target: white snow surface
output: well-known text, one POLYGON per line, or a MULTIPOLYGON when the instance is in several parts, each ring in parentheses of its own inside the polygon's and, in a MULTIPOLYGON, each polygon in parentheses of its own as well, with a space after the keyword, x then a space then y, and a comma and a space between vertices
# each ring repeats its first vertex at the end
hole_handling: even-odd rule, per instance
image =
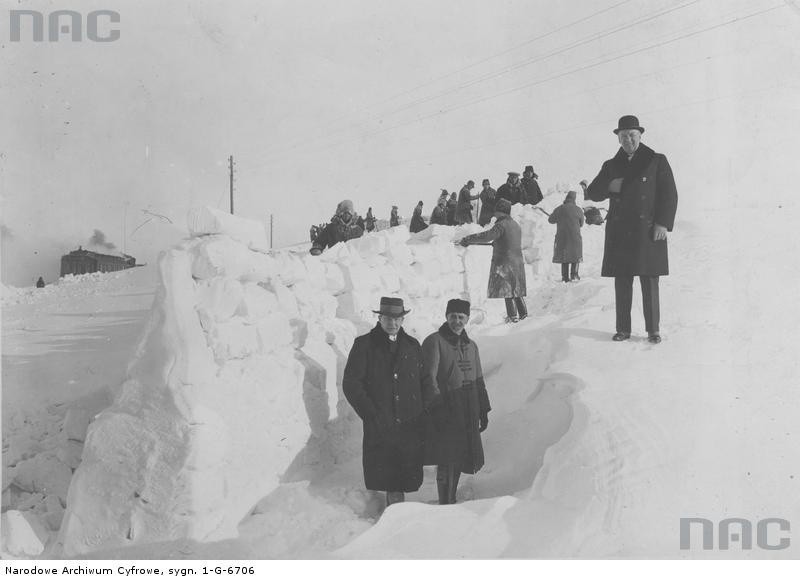
MULTIPOLYGON (((269 252, 254 222, 197 209, 189 220, 193 238, 163 254, 157 267, 76 277, 38 291, 3 288, 3 508, 18 524, 16 533, 3 526, 4 546, 14 546, 15 557, 81 556, 107 558, 565 558, 798 557, 796 546, 779 552, 678 549, 680 517, 800 519, 796 387, 798 342, 790 340, 800 314, 791 288, 776 281, 773 254, 793 231, 792 208, 785 204, 753 213, 733 207, 709 208, 702 222, 680 218, 670 238, 671 276, 661 279, 663 344, 648 345, 634 292, 634 337, 626 343, 613 343, 614 313, 613 281, 599 277, 604 228, 585 226, 582 281, 564 285, 550 258, 555 228, 535 209, 515 207, 513 215, 521 225, 528 272, 528 319, 516 325, 503 324, 503 301, 485 299, 491 248, 455 246, 452 241, 481 228, 434 226, 412 236, 402 225, 333 247, 318 257, 291 250, 269 252), (362 489, 360 423, 341 394, 341 375, 352 340, 375 324, 374 309, 382 295, 401 296, 412 311, 403 326, 420 341, 442 323, 446 300, 459 296, 473 302, 469 332, 479 345, 493 410, 483 438, 487 464, 476 476, 462 476, 457 505, 438 507, 432 469, 420 490, 384 511, 382 496, 362 489), (745 219, 774 243, 754 244, 727 226, 745 219)), ((566 186, 545 197, 545 210, 560 203, 566 186)), ((787 263, 792 280, 799 266, 787 263)))

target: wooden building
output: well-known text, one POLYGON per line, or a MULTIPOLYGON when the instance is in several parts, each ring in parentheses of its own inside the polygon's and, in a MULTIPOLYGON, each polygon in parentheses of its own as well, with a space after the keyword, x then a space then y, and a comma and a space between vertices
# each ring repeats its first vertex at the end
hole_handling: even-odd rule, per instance
POLYGON ((79 248, 61 257, 61 271, 60 276, 64 276, 70 274, 77 275, 98 272, 111 272, 131 268, 136 266, 136 262, 135 258, 126 254, 116 255, 103 254, 79 248))

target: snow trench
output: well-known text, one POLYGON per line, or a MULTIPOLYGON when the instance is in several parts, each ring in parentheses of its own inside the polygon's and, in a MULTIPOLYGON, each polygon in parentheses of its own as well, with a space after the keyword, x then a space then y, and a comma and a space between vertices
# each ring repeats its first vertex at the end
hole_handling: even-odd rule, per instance
MULTIPOLYGON (((413 236, 400 226, 332 247, 319 257, 288 251, 269 252, 261 225, 205 208, 189 215, 192 238, 161 256, 159 287, 144 336, 111 405, 90 424, 81 462, 70 484, 57 552, 71 557, 185 540, 211 546, 235 538, 252 548, 255 557, 304 557, 329 554, 356 556, 403 510, 429 509, 446 514, 435 503, 435 483, 429 470, 422 488, 404 504, 383 512, 383 498, 364 489, 361 473, 361 425, 341 393, 341 375, 353 339, 375 324, 373 311, 383 294, 403 297, 411 311, 403 327, 420 340, 440 326, 446 300, 458 296, 472 302, 471 333, 478 338, 493 407, 490 427, 484 435, 487 463, 480 473, 464 479, 458 494, 468 511, 487 502, 510 506, 533 493, 546 495, 549 489, 533 486, 556 444, 580 417, 580 378, 555 369, 566 343, 559 323, 538 315, 545 307, 529 297, 530 319, 509 330, 499 325, 504 311, 502 301, 485 299, 491 248, 456 246, 452 240, 481 229, 476 225, 453 227, 433 226, 413 236)), ((513 216, 522 225, 530 291, 543 283, 539 274, 543 218, 530 208, 515 207, 513 216)), ((424 557, 412 551, 405 557, 424 557)))

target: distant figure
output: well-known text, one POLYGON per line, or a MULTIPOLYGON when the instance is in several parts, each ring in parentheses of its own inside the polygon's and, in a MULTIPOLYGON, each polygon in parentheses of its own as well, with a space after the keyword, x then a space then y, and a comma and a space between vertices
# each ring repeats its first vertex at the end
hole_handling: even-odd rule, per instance
POLYGON ((447 212, 446 207, 447 197, 447 193, 445 190, 440 196, 430 218, 430 224, 447 225, 447 212))
POLYGON ((457 206, 458 204, 457 195, 454 191, 450 196, 450 197, 446 204, 447 210, 447 225, 457 225, 456 218, 457 206))
POLYGON ((460 245, 465 246, 473 244, 492 245, 493 251, 488 284, 487 298, 504 298, 507 312, 507 322, 517 322, 527 317, 527 310, 524 299, 526 295, 526 279, 521 244, 521 228, 510 216, 511 206, 507 199, 497 200, 495 214, 496 222, 492 228, 483 232, 467 236, 460 240, 460 245))
POLYGON ((610 199, 605 236, 602 276, 615 278, 616 320, 616 333, 612 336, 614 341, 629 340, 631 333, 631 313, 634 275, 640 278, 645 325, 650 344, 661 343, 659 328, 660 311, 658 282, 659 276, 668 275, 667 232, 672 231, 677 207, 678 196, 672 170, 665 156, 640 143, 644 131, 635 115, 626 115, 619 119, 617 128, 613 131, 617 136, 620 147, 613 158, 604 162, 599 173, 586 190, 587 197, 595 202, 610 199))
POLYGON ((376 225, 376 220, 372 212, 372 208, 369 206, 365 219, 365 223, 366 231, 369 232, 375 231, 376 225))
POLYGON ((353 202, 349 200, 344 200, 337 205, 336 212, 329 223, 320 231, 313 242, 310 252, 313 255, 318 255, 322 253, 325 248, 329 248, 338 243, 363 236, 364 231, 363 227, 359 225, 359 218, 355 212, 353 206, 353 202))
POLYGON ((474 189, 475 185, 474 181, 469 180, 461 189, 458 197, 456 215, 456 221, 458 225, 469 223, 473 223, 472 208, 473 210, 472 200, 480 198, 479 194, 471 195, 471 190, 474 189))
POLYGON ((390 219, 390 227, 393 227, 401 225, 400 224, 398 212, 398 207, 394 205, 393 205, 391 210, 390 219))
POLYGON ((481 203, 481 205, 478 222, 479 225, 484 226, 488 224, 493 216, 495 211, 496 196, 497 192, 490 185, 489 179, 485 179, 481 182, 483 188, 479 195, 481 203))
POLYGON ((525 170, 521 182, 523 193, 523 197, 520 203, 534 205, 543 200, 543 195, 537 181, 538 176, 534 171, 533 166, 530 165, 525 167, 525 170))
POLYGON ((554 245, 553 263, 561 263, 562 282, 568 282, 580 279, 578 272, 579 263, 582 259, 582 239, 580 229, 584 223, 584 211, 576 205, 576 191, 569 191, 562 205, 555 208, 547 220, 552 224, 557 224, 557 228, 554 245))
POLYGON ((37 281, 36 284, 36 288, 43 288, 45 287, 45 283, 43 279, 44 278, 40 276, 37 281))
POLYGON ((414 208, 410 224, 409 225, 409 231, 412 233, 416 233, 421 231, 427 228, 429 226, 425 222, 422 216, 423 205, 423 201, 420 200, 415 208, 414 208))
POLYGON ((518 172, 508 172, 508 177, 506 183, 500 186, 497 191, 496 198, 498 199, 502 198, 508 200, 511 205, 513 205, 520 202, 523 197, 523 191, 518 172))

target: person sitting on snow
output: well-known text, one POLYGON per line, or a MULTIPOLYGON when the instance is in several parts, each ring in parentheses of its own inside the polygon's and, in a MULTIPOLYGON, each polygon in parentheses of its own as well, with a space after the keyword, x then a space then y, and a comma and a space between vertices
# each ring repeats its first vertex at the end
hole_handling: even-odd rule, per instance
POLYGON ((428 336, 423 342, 422 348, 425 380, 430 383, 432 396, 429 406, 429 419, 425 443, 425 465, 437 465, 436 478, 440 504, 456 504, 456 490, 461 473, 475 474, 484 464, 484 454, 480 434, 488 427, 488 414, 491 408, 483 376, 477 344, 468 337, 464 329, 470 315, 470 302, 453 298, 446 305, 446 320, 436 332, 428 336))
POLYGON ((325 248, 329 248, 338 243, 363 236, 364 230, 363 225, 363 221, 354 211, 353 201, 349 200, 343 200, 337 206, 336 212, 329 223, 319 232, 314 241, 310 253, 313 255, 318 255, 322 253, 325 248))
POLYGON ((424 220, 422 216, 423 205, 423 201, 420 200, 417 205, 414 209, 409 227, 409 231, 412 233, 416 233, 421 231, 427 228, 428 224, 424 220))
POLYGON ((437 224, 440 225, 447 225, 447 212, 446 208, 447 198, 447 193, 444 189, 443 192, 440 196, 430 218, 430 224, 433 225, 437 224))

